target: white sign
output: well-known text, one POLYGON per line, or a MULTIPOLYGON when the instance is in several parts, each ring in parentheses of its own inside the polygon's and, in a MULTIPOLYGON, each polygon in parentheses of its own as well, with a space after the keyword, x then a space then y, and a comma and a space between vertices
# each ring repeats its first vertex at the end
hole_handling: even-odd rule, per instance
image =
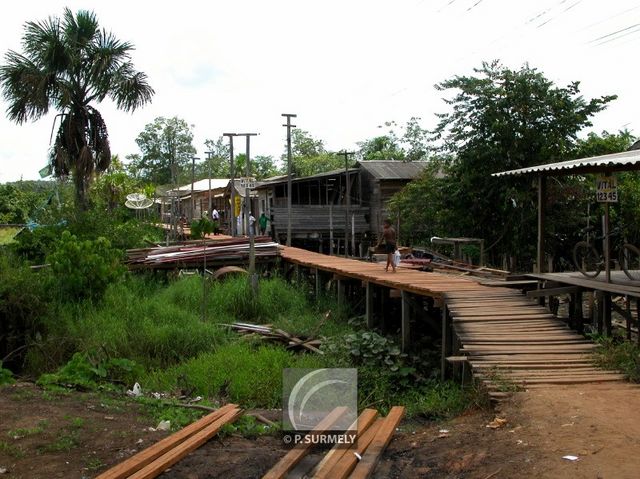
POLYGON ((256 181, 255 178, 251 177, 241 177, 240 180, 240 186, 241 188, 245 188, 254 189, 256 185, 256 181))
POLYGON ((598 176, 596 182, 596 188, 597 202, 609 203, 613 203, 618 202, 617 179, 613 176, 598 176))

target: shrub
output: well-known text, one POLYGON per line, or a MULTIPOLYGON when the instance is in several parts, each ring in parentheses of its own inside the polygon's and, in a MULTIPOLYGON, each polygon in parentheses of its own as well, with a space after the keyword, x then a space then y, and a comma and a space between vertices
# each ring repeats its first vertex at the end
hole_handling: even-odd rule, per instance
POLYGON ((101 237, 95 240, 80 240, 69 232, 65 231, 52 254, 48 257, 56 283, 58 289, 65 298, 71 301, 76 301, 84 299, 100 299, 109 285, 121 278, 124 272, 124 268, 120 263, 120 253, 112 247, 109 241, 101 237))
POLYGON ((48 309, 50 301, 48 290, 50 274, 46 271, 33 272, 28 267, 12 262, 6 255, 0 254, 0 358, 9 358, 4 362, 15 371, 20 370, 27 345, 35 339, 45 333, 44 320, 48 314, 48 309))

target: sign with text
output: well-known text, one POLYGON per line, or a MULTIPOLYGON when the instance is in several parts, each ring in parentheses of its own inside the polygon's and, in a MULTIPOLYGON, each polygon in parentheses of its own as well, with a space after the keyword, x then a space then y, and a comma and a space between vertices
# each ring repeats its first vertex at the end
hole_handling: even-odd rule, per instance
POLYGON ((613 176, 598 176, 596 182, 596 188, 597 202, 610 203, 618 202, 617 179, 613 176))
POLYGON ((254 189, 256 185, 256 181, 255 178, 251 177, 241 177, 240 180, 240 186, 241 188, 245 188, 254 189))

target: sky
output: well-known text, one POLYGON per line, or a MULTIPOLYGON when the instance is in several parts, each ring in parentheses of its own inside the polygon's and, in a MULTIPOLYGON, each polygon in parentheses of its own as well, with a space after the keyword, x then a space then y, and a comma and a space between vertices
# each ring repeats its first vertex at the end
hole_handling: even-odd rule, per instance
MULTIPOLYGON (((134 139, 154 118, 178 116, 193 125, 194 143, 200 158, 205 158, 205 139, 216 139, 224 132, 259 132, 251 141, 251 155, 271 155, 278 159, 285 149, 286 133, 282 113, 297 113, 294 124, 323 141, 328 151, 355 150, 359 142, 387 132, 384 123, 392 120, 403 126, 411 117, 419 117, 424 128, 434 127, 437 113, 450 111, 434 85, 455 75, 469 75, 485 61, 500 60, 506 67, 517 69, 526 63, 540 70, 560 87, 577 80, 585 99, 617 93, 618 99, 594 117, 592 131, 616 132, 624 127, 640 137, 637 49, 640 44, 640 0, 337 0, 300 0, 124 1, 21 0, 4 9, 0 21, 0 64, 8 50, 20 51, 24 23, 61 15, 64 8, 94 10, 102 27, 136 46, 131 56, 136 69, 146 73, 155 92, 152 103, 132 113, 120 112, 108 100, 97 106, 108 125, 112 153, 123 158, 139 151, 134 139)), ((54 114, 20 126, 6 119, 7 102, 0 100, 0 182, 38 178, 38 171, 46 165, 54 114)), ((244 141, 237 140, 236 153, 244 153, 244 141)))

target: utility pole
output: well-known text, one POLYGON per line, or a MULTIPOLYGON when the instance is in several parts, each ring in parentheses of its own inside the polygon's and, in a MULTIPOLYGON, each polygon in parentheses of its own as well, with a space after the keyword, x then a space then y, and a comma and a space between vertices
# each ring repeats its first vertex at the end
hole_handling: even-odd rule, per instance
POLYGON ((223 133, 223 136, 227 136, 229 138, 230 156, 230 165, 231 187, 230 199, 231 201, 230 230, 232 236, 236 236, 237 232, 236 224, 235 211, 235 177, 234 156, 233 141, 233 137, 238 136, 234 133, 223 133))
POLYGON ((256 133, 240 133, 235 136, 245 136, 246 140, 246 157, 245 174, 247 183, 245 189, 245 200, 244 204, 245 226, 246 230, 248 233, 250 241, 249 260, 249 274, 253 276, 255 273, 255 236, 254 232, 255 226, 255 221, 252 229, 249 220, 249 213, 251 213, 250 205, 251 197, 250 199, 251 189, 248 184, 250 176, 250 137, 259 135, 256 133))
POLYGON ((355 152, 348 152, 343 150, 337 154, 344 156, 345 164, 345 174, 346 188, 345 197, 346 201, 345 216, 345 236, 344 243, 345 251, 344 256, 347 257, 348 255, 348 250, 349 220, 351 198, 349 171, 348 159, 349 155, 355 155, 355 152))
POLYGON ((191 220, 195 220, 195 202, 194 193, 195 171, 195 161, 199 159, 200 158, 193 156, 195 157, 192 157, 191 180, 191 189, 190 193, 191 197, 191 220))
POLYGON ((281 126, 287 127, 287 234, 286 245, 291 247, 291 225, 292 219, 291 215, 292 201, 292 159, 291 136, 291 127, 295 128, 296 125, 291 124, 291 119, 298 116, 295 114, 288 114, 287 113, 280 115, 287 118, 287 123, 281 126))
POLYGON ((206 151, 207 157, 207 165, 208 187, 208 215, 210 216, 212 211, 212 207, 211 184, 211 161, 213 157, 213 152, 211 151, 206 151))

